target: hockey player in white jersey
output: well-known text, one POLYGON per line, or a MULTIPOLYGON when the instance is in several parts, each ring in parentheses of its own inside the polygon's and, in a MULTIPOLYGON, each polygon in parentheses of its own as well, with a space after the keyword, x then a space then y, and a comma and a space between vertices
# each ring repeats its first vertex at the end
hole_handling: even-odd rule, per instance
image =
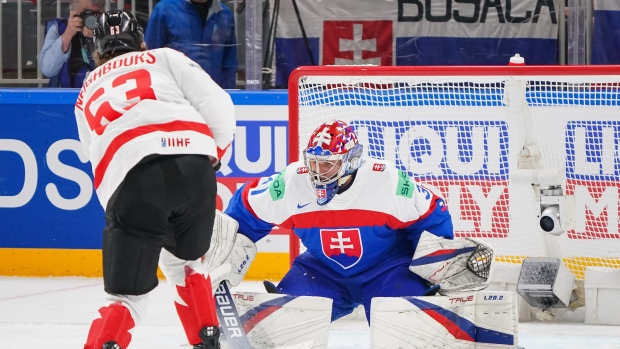
POLYGON ((278 292, 293 295, 309 295, 333 298, 332 321, 352 312, 360 304, 364 305, 368 319, 370 315, 370 304, 373 297, 421 296, 436 291, 440 284, 448 290, 470 283, 486 282, 489 275, 451 283, 456 275, 444 276, 448 264, 456 258, 469 257, 479 244, 471 243, 464 248, 438 248, 431 258, 411 260, 420 244, 438 246, 435 240, 448 242, 454 240, 452 220, 444 200, 415 181, 388 161, 362 158, 362 147, 353 128, 342 121, 335 120, 321 125, 313 132, 304 153, 304 160, 290 164, 281 173, 247 183, 234 194, 225 212, 239 222, 239 232, 255 242, 267 235, 274 226, 292 229, 308 250, 296 258, 291 268, 277 287, 278 292))
POLYGON ((146 51, 142 30, 130 12, 111 11, 100 15, 94 34, 96 69, 85 79, 75 106, 75 112, 80 139, 85 153, 92 165, 96 192, 105 212, 106 224, 103 234, 103 269, 105 290, 108 294, 97 318, 92 322, 84 349, 126 349, 131 341, 132 331, 144 315, 148 293, 156 287, 158 263, 175 294, 175 306, 190 345, 196 348, 219 348, 219 331, 211 283, 200 258, 208 251, 215 214, 216 196, 215 171, 224 152, 232 141, 235 129, 234 108, 230 97, 194 62, 178 52, 167 48, 146 51))
MULTIPOLYGON (((454 237, 451 216, 443 199, 415 181, 388 161, 362 158, 363 149, 353 128, 342 121, 334 120, 321 125, 313 132, 303 153, 304 160, 290 164, 278 174, 249 182, 235 192, 225 212, 239 223, 238 232, 255 242, 266 236, 276 226, 293 230, 307 249, 295 259, 291 268, 273 291, 289 295, 326 297, 332 300, 332 321, 351 313, 357 306, 363 305, 370 323, 372 300, 432 295, 438 291, 443 294, 478 291, 487 287, 493 261, 493 248, 486 243, 473 239, 454 237)), ((494 337, 509 342, 508 336, 488 336, 481 340, 490 345, 501 345, 494 337)), ((454 329, 454 325, 444 322, 438 327, 454 329)), ((426 345, 405 340, 403 345, 426 345)), ((445 318, 452 320, 460 317, 456 313, 445 318)), ((476 298, 465 295, 465 303, 476 298)), ((413 331, 426 331, 417 326, 413 331)))

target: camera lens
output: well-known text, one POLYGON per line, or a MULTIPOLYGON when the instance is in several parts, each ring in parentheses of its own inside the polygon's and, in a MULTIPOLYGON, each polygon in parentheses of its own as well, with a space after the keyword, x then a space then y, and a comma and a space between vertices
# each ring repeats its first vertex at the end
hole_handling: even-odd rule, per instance
POLYGON ((550 232, 554 230, 554 225, 555 225, 554 221, 551 217, 545 216, 540 219, 540 226, 542 230, 546 232, 550 232))
POLYGON ((93 30, 96 28, 97 24, 97 17, 93 15, 90 15, 83 19, 84 23, 84 26, 89 29, 92 30, 93 30))

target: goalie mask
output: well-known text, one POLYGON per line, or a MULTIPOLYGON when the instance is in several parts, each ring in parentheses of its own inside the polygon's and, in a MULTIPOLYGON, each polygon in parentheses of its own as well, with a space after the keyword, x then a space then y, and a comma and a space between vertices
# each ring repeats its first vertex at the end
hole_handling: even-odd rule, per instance
POLYGON ((331 200, 346 181, 361 165, 362 147, 352 126, 348 126, 344 121, 334 120, 321 125, 312 133, 304 153, 304 161, 309 173, 311 181, 317 193, 317 203, 324 206, 331 200))
POLYGON ((129 12, 121 10, 115 10, 103 13, 98 19, 97 24, 94 30, 93 39, 96 50, 101 57, 106 53, 138 51, 144 40, 143 31, 135 17, 129 12))

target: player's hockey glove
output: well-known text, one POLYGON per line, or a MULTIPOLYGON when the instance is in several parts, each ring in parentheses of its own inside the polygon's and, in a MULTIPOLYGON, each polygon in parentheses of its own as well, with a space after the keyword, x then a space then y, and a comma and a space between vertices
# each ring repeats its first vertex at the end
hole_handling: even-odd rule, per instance
POLYGON ((493 248, 488 244, 477 239, 469 238, 456 238, 451 240, 440 237, 424 231, 421 236, 409 268, 413 272, 427 280, 434 285, 440 285, 439 293, 444 294, 456 292, 468 292, 481 290, 487 287, 490 281, 490 277, 494 263, 494 255, 493 248))

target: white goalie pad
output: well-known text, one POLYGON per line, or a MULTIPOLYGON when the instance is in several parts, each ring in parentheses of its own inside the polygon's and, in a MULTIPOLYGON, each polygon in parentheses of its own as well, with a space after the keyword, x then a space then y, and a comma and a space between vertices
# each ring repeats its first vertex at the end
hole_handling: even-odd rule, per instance
POLYGON ((252 347, 258 349, 287 347, 310 343, 313 349, 326 349, 327 345, 332 308, 332 300, 328 298, 308 296, 293 296, 282 294, 237 292, 232 295, 242 323, 252 347))
POLYGON ((518 341, 518 318, 516 306, 516 294, 508 291, 483 291, 474 293, 464 293, 454 297, 442 296, 412 297, 377 297, 372 299, 371 308, 371 348, 391 349, 402 348, 491 349, 502 349, 515 348, 518 341))
POLYGON ((242 281, 250 266, 255 258, 257 251, 256 245, 250 239, 243 235, 237 233, 238 229, 238 225, 237 221, 217 209, 209 251, 204 256, 202 262, 210 276, 214 291, 222 280, 227 280, 232 286, 236 286, 242 281))
POLYGON ((429 281, 434 285, 440 284, 440 294, 450 294, 454 292, 471 292, 481 290, 487 287, 490 282, 490 277, 494 263, 494 256, 493 249, 489 244, 479 240, 470 238, 456 238, 451 240, 436 236, 425 231, 421 236, 409 268, 412 272, 429 281))

